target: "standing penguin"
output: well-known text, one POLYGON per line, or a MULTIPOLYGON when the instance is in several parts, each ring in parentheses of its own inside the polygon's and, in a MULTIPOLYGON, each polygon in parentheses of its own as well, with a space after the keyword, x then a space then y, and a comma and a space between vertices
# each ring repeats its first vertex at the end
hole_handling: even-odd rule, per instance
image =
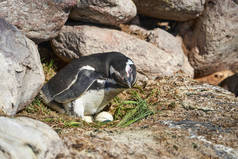
POLYGON ((85 116, 90 116, 98 113, 103 110, 103 109, 110 100, 125 89, 130 88, 135 84, 136 80, 136 67, 133 61, 129 58, 122 54, 118 52, 111 52, 107 53, 102 53, 85 56, 79 58, 74 60, 69 64, 62 69, 52 78, 44 85, 40 92, 40 96, 47 105, 53 109, 59 112, 77 116, 81 117, 86 120, 85 116))

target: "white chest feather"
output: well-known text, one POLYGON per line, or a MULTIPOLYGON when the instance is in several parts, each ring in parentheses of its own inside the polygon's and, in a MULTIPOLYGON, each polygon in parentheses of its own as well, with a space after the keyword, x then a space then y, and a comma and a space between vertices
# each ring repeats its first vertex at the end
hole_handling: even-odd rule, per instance
POLYGON ((88 115, 92 115, 97 113, 101 111, 106 105, 113 98, 122 91, 124 90, 122 89, 101 89, 99 90, 92 90, 88 91, 85 93, 79 98, 74 101, 73 112, 78 116, 88 115))

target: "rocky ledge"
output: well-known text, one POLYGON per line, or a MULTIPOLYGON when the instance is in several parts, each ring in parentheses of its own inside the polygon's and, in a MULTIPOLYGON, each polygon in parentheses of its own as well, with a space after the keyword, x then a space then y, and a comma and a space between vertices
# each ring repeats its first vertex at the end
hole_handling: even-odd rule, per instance
MULTIPOLYGON (((63 158, 159 158, 225 158, 234 159, 238 157, 238 140, 237 136, 238 128, 237 122, 238 118, 238 100, 229 92, 218 87, 205 84, 202 85, 188 78, 179 75, 171 78, 163 78, 155 81, 148 82, 144 87, 144 93, 151 97, 146 100, 152 104, 151 107, 154 110, 155 114, 145 119, 126 128, 78 128, 66 129, 61 132, 61 136, 69 149, 71 153, 60 156, 63 158)), ((121 98, 125 97, 128 92, 121 96, 121 98)))

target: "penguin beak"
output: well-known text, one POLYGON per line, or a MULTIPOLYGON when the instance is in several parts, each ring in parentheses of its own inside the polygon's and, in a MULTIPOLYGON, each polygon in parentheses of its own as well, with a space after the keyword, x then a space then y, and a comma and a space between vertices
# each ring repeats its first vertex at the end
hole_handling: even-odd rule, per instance
POLYGON ((126 77, 126 81, 125 81, 128 87, 131 88, 132 88, 132 81, 131 74, 127 79, 126 77))
POLYGON ((131 83, 128 79, 127 81, 127 84, 130 89, 131 87, 131 83))
POLYGON ((132 88, 132 86, 130 78, 122 78, 122 82, 121 80, 122 83, 121 84, 129 88, 132 88))

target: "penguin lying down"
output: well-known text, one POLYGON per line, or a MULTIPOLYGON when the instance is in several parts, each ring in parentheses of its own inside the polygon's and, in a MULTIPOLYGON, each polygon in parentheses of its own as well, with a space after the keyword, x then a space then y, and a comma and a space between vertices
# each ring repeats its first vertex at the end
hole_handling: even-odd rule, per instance
MULTIPOLYGON (((102 53, 85 56, 79 58, 74 60, 62 69, 41 88, 40 95, 43 100, 43 102, 53 109, 61 113, 66 113, 70 115, 77 116, 88 122, 92 122, 92 116, 100 112, 109 102, 113 98, 125 89, 130 88, 135 84, 136 80, 136 67, 133 61, 129 58, 122 54, 118 52, 111 52, 107 53, 102 53)), ((113 120, 112 115, 104 112, 96 117, 99 121, 108 120, 113 120)))

